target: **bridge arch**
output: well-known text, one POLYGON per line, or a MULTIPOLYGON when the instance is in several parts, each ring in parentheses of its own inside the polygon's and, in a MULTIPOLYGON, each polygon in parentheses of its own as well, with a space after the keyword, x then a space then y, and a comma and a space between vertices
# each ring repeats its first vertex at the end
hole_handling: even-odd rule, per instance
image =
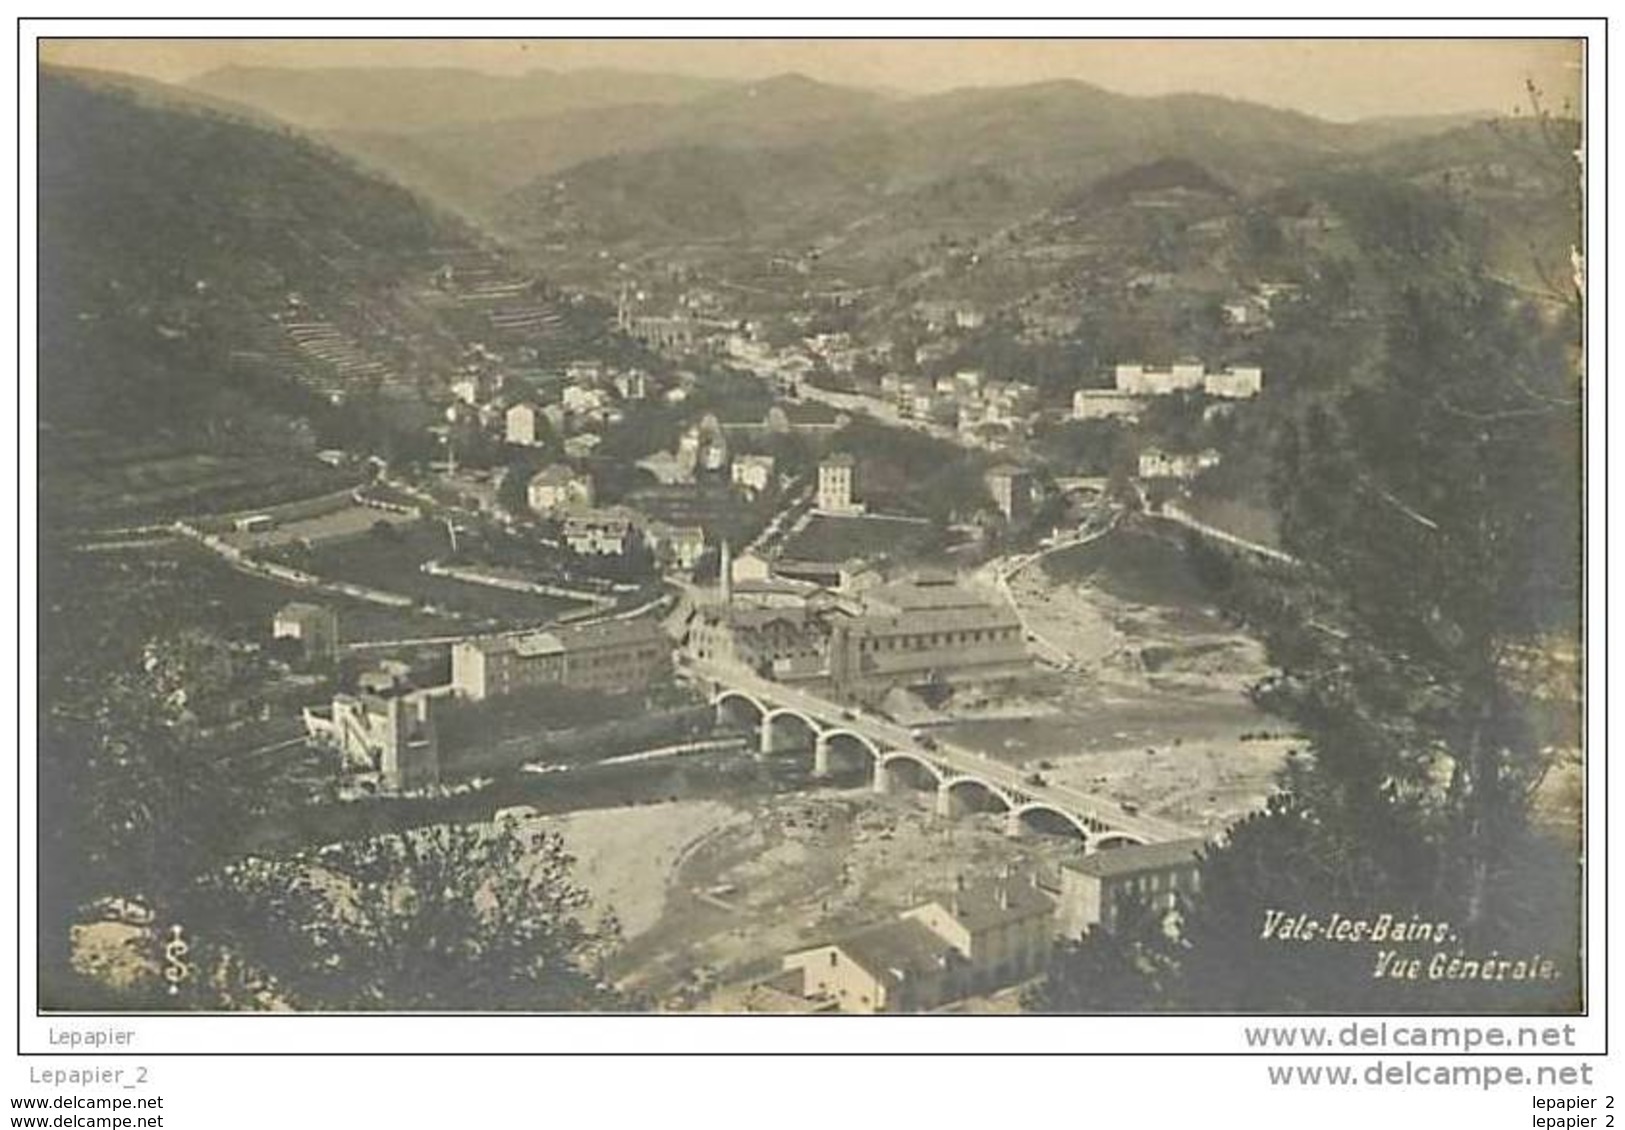
POLYGON ((718 726, 736 726, 740 728, 756 730, 770 711, 769 707, 749 694, 739 690, 725 689, 712 699, 718 726))
POLYGON ((816 720, 794 708, 777 708, 768 710, 763 716, 761 724, 761 748, 764 753, 797 749, 814 749, 823 729, 816 720))
POLYGON ((1056 806, 1045 802, 1033 802, 1012 809, 1011 834, 1021 831, 1031 831, 1043 834, 1076 835, 1086 845, 1090 844, 1092 830, 1083 819, 1056 806))
POLYGON ((1093 846, 1098 850, 1103 850, 1128 846, 1137 846, 1144 845, 1147 841, 1138 835, 1121 831, 1106 831, 1097 836, 1093 846))
POLYGON ((878 774, 883 752, 877 744, 866 736, 844 728, 834 728, 823 732, 818 736, 815 748, 815 775, 822 777, 837 771, 873 771, 878 774))
POLYGON ((968 811, 1008 812, 1014 810, 1017 806, 1010 795, 1000 787, 973 775, 965 775, 952 778, 944 782, 938 792, 938 815, 956 816, 968 811))
POLYGON ((877 760, 883 757, 885 753, 876 742, 865 735, 843 728, 835 728, 824 731, 821 740, 826 743, 833 743, 838 739, 845 740, 862 747, 870 757, 877 760))
POLYGON ((942 783, 942 775, 932 763, 911 751, 901 750, 882 754, 877 758, 875 766, 875 792, 888 792, 908 788, 926 791, 937 791, 942 783))

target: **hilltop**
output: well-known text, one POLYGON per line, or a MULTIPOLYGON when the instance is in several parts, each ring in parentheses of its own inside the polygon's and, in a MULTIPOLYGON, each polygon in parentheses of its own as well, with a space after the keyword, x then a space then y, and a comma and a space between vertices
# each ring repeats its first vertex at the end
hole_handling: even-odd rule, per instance
MULTIPOLYGON (((677 242, 713 239, 728 208, 734 209, 733 240, 744 245, 790 237, 818 243, 852 232, 907 250, 901 230, 943 225, 953 238, 980 238, 1024 217, 1064 204, 1087 185, 1107 194, 1154 186, 1114 185, 1107 179, 1138 168, 1140 176, 1179 176, 1199 166, 1212 181, 1190 187, 1242 196, 1280 186, 1343 161, 1356 161, 1457 123, 1430 119, 1413 122, 1333 123, 1290 111, 1208 96, 1131 97, 1070 80, 909 98, 845 97, 819 90, 817 116, 806 111, 807 99, 787 99, 802 115, 780 112, 771 98, 724 122, 703 109, 738 91, 642 117, 632 138, 605 132, 572 148, 543 146, 549 168, 492 201, 492 192, 510 182, 516 163, 484 159, 478 141, 413 137, 417 157, 443 171, 458 166, 460 187, 438 186, 519 242, 552 244, 580 237, 677 242), (643 202, 657 187, 662 197, 711 201, 691 228, 643 202)), ((558 137, 575 137, 583 123, 562 118, 551 122, 558 137)))
POLYGON ((331 143, 455 210, 486 218, 500 214, 503 197, 570 167, 616 156, 632 156, 667 149, 714 147, 735 151, 824 142, 868 127, 887 99, 879 94, 817 82, 798 75, 786 75, 753 83, 725 85, 685 100, 638 100, 636 84, 616 88, 620 101, 550 110, 541 104, 529 104, 525 115, 413 128, 384 125, 330 130, 324 135, 331 143))
POLYGON ((402 188, 364 174, 343 158, 300 137, 180 103, 167 104, 47 72, 40 88, 41 383, 43 416, 51 422, 188 416, 226 383, 233 356, 262 339, 293 296, 307 309, 326 312, 376 302, 381 322, 404 318, 401 332, 430 333, 435 328, 391 300, 391 290, 413 271, 427 271, 439 249, 477 247, 474 233, 423 205, 402 188))
POLYGON ((407 130, 536 116, 624 104, 667 104, 704 96, 728 85, 716 80, 608 69, 559 72, 539 69, 511 77, 461 68, 295 68, 228 66, 209 71, 185 83, 190 90, 256 107, 292 124, 315 130, 407 130))
POLYGON ((233 479, 232 467, 255 462, 254 482, 300 477, 320 446, 386 451, 422 448, 435 401, 472 341, 508 348, 497 320, 525 327, 529 348, 571 357, 605 333, 602 316, 571 305, 512 266, 502 252, 473 229, 308 138, 153 85, 139 88, 47 69, 39 89, 39 397, 41 426, 52 430, 50 490, 64 492, 66 508, 144 512, 144 498, 191 505, 194 492, 233 479), (435 281, 454 263, 459 277, 501 283, 504 306, 470 305, 435 281))
POLYGON ((238 102, 322 135, 331 143, 454 210, 527 230, 525 205, 539 200, 542 184, 581 164, 676 149, 770 150, 795 163, 797 149, 858 146, 874 158, 853 173, 870 186, 908 194, 985 164, 1036 192, 1054 192, 1167 156, 1193 159, 1241 187, 1299 170, 1319 157, 1362 152, 1460 124, 1457 119, 1406 118, 1349 124, 1328 122, 1300 113, 1206 95, 1127 96, 1074 80, 908 95, 830 84, 793 73, 744 82, 620 71, 536 72, 509 77, 452 69, 295 69, 231 67, 208 73, 187 84, 190 90, 238 102))

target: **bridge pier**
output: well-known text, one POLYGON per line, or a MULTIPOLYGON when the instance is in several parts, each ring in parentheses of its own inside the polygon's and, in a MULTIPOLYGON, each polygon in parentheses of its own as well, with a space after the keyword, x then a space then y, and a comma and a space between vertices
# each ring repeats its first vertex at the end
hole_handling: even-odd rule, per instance
POLYGON ((962 804, 952 791, 952 781, 944 781, 938 785, 935 800, 935 815, 941 818, 954 818, 961 814, 962 804))
POLYGON ((1013 806, 1005 813, 1005 822, 1004 833, 1007 838, 1018 839, 1022 837, 1025 831, 1021 814, 1013 806))
POLYGON ((874 763, 873 770, 872 793, 879 795, 887 795, 891 789, 890 771, 881 759, 877 758, 874 763))
POLYGON ((815 778, 825 778, 830 776, 828 737, 826 733, 820 732, 815 739, 813 774, 815 778))

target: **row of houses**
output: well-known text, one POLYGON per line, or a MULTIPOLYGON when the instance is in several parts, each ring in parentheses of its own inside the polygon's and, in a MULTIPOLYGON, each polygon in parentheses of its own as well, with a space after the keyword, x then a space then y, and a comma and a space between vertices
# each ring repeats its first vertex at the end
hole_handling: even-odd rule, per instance
POLYGON ((574 554, 588 557, 625 559, 645 549, 659 568, 689 572, 697 566, 708 547, 704 526, 676 524, 652 519, 629 506, 573 509, 564 515, 561 526, 561 538, 574 554))
POLYGON ((536 446, 543 442, 549 429, 556 435, 613 425, 624 419, 623 403, 645 400, 653 393, 653 383, 645 371, 607 366, 597 361, 573 361, 558 370, 536 373, 533 381, 550 384, 556 391, 543 394, 532 388, 516 392, 506 373, 478 357, 450 386, 452 401, 446 412, 448 422, 473 421, 484 427, 499 429, 504 441, 515 446, 536 446))
POLYGON ((1214 399, 1231 401, 1252 399, 1261 393, 1264 381, 1263 369, 1255 366, 1229 366, 1209 371, 1201 362, 1179 362, 1165 367, 1121 363, 1115 367, 1113 386, 1109 388, 1082 388, 1074 392, 1072 414, 1078 420, 1118 417, 1134 418, 1141 412, 1147 399, 1179 393, 1198 393, 1214 399))
POLYGON ((1062 861, 1052 876, 1033 869, 1020 876, 1008 868, 996 878, 971 881, 959 878, 951 890, 924 900, 896 917, 787 954, 772 987, 829 1011, 856 1013, 899 1013, 932 1011, 1032 981, 1047 969, 1056 939, 1078 939, 1094 931, 1115 932, 1133 915, 1149 914, 1174 930, 1181 901, 1199 891, 1201 859, 1208 844, 1199 838, 1113 848, 1062 861))
POLYGON ((955 427, 963 433, 970 433, 989 426, 1008 428, 1021 427, 1031 422, 1039 411, 1039 393, 1034 385, 1022 381, 990 379, 980 370, 962 370, 933 380, 890 374, 881 377, 880 390, 882 397, 896 405, 900 416, 955 427))
POLYGON ((556 463, 538 471, 527 481, 526 499, 530 510, 540 516, 561 519, 561 539, 575 554, 599 558, 627 558, 640 547, 649 550, 660 567, 691 572, 706 551, 707 541, 703 526, 659 521, 626 506, 597 507, 593 476, 589 472, 556 463))

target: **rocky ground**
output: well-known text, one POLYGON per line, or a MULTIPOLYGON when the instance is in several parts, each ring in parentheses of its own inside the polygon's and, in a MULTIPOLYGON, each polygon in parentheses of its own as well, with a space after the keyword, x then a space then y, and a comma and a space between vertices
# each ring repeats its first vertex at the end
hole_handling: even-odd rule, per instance
POLYGON ((560 824, 566 843, 579 860, 578 877, 625 922, 627 941, 613 970, 622 987, 645 996, 653 1008, 701 1008, 714 987, 776 971, 785 953, 885 919, 953 885, 956 875, 991 874, 1009 864, 1028 864, 1076 853, 1079 845, 1069 838, 1034 836, 1018 841, 1003 836, 1003 819, 991 814, 969 814, 950 821, 932 815, 932 797, 922 791, 880 797, 864 786, 766 798, 732 808, 707 801, 574 814, 560 824))

